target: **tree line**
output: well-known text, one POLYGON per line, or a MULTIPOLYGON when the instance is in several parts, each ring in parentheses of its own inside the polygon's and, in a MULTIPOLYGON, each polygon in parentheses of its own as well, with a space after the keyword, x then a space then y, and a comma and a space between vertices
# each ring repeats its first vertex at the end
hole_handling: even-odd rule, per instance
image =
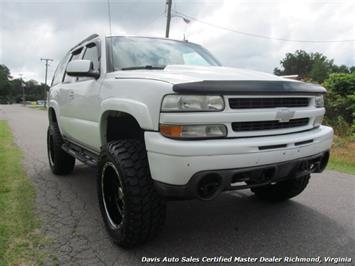
POLYGON ((300 79, 307 81, 311 81, 319 83, 323 83, 332 73, 342 73, 349 74, 355 71, 355 66, 349 67, 345 65, 341 65, 339 66, 335 64, 333 59, 329 59, 321 53, 316 52, 314 53, 308 53, 303 50, 298 50, 293 53, 287 53, 284 58, 280 62, 282 69, 276 68, 274 70, 274 74, 279 75, 293 75, 297 74, 300 79))
POLYGON ((326 114, 325 119, 325 123, 331 125, 334 129, 337 135, 344 136, 354 136, 355 132, 354 118, 355 114, 355 66, 349 67, 345 65, 339 65, 334 64, 334 60, 328 58, 324 55, 320 53, 308 53, 303 50, 298 50, 293 53, 287 53, 285 57, 280 61, 281 69, 277 68, 274 69, 274 74, 279 75, 298 75, 300 79, 305 81, 319 83, 327 89, 327 93, 325 97, 326 114))
MULTIPOLYGON (((338 135, 354 135, 355 131, 354 121, 355 107, 355 66, 349 67, 345 65, 336 65, 333 59, 330 59, 321 53, 308 53, 303 50, 298 50, 293 53, 287 53, 284 58, 280 61, 281 68, 274 68, 274 74, 279 75, 297 75, 303 81, 319 83, 326 87, 328 92, 325 98, 325 103, 327 110, 325 122, 333 127, 338 135)), ((26 100, 31 101, 41 100, 45 99, 45 92, 48 87, 33 80, 27 81, 12 78, 10 71, 6 66, 0 64, 0 103, 6 103, 21 102, 23 90, 25 91, 26 100)))
POLYGON ((45 84, 41 84, 34 80, 25 81, 19 78, 13 78, 8 67, 0 63, 0 104, 5 104, 18 103, 23 101, 23 91, 24 93, 26 101, 33 101, 42 100, 46 99, 45 91, 49 88, 45 84))

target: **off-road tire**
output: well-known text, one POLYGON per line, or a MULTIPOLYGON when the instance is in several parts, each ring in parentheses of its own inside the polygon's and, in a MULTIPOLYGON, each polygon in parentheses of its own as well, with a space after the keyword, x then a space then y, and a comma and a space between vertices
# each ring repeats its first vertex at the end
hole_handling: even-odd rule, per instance
POLYGON ((308 184, 311 175, 307 175, 302 177, 280 181, 275 184, 272 184, 260 187, 250 189, 255 193, 256 197, 262 200, 273 202, 285 201, 298 195, 305 189, 308 184))
POLYGON ((73 171, 75 164, 75 158, 65 152, 62 148, 63 140, 58 126, 56 123, 52 123, 49 127, 47 133, 47 149, 49 164, 52 171, 55 175, 65 175, 70 173, 73 171))
MULTIPOLYGON (((103 147, 98 166, 97 190, 101 213, 107 230, 115 243, 120 246, 126 248, 130 248, 143 243, 151 239, 157 235, 164 224, 166 209, 165 200, 159 196, 154 187, 150 173, 145 146, 143 142, 135 139, 128 139, 109 142, 103 147), (106 169, 110 168, 114 176, 117 176, 121 196, 115 196, 122 199, 114 199, 109 198, 105 200, 104 195, 108 189, 103 184, 108 181, 106 169), (105 207, 106 202, 113 208, 118 205, 120 210, 123 214, 120 219, 116 218, 119 222, 113 224, 109 212, 105 207), (114 175, 114 170, 119 173, 114 175), (116 202, 121 200, 121 204, 116 202)), ((116 188, 111 190, 116 192, 116 188)))

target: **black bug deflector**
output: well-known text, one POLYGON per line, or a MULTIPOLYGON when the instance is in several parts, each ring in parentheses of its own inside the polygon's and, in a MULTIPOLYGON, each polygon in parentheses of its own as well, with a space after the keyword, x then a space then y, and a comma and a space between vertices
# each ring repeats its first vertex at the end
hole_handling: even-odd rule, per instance
POLYGON ((325 94, 327 90, 320 85, 295 81, 271 81, 239 80, 227 80, 223 81, 211 80, 206 80, 206 81, 183 83, 173 85, 173 90, 178 93, 187 94, 211 94, 242 95, 265 95, 276 94, 307 95, 325 94))

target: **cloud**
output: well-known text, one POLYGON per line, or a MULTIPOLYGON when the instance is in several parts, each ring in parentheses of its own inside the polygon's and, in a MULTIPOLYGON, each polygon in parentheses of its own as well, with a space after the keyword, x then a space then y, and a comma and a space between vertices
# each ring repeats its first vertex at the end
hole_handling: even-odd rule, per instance
MULTIPOLYGON (((317 2, 307 1, 225 1, 219 8, 209 14, 201 15, 197 17, 202 21, 222 26, 228 28, 275 38, 281 38, 295 40, 332 40, 355 39, 355 27, 352 16, 355 12, 355 4, 351 1, 317 2)), ((250 37, 212 27, 195 21, 189 28, 188 35, 190 40, 202 43, 214 53, 226 65, 253 69, 270 72, 278 65, 280 60, 286 53, 301 49, 311 52, 317 51, 325 54, 330 58, 334 58, 337 64, 355 65, 355 42, 339 43, 315 43, 285 42, 274 40, 267 40, 250 37)), ((194 16, 186 11, 186 14, 194 16)))
MULTIPOLYGON (((0 63, 6 64, 15 76, 22 72, 26 79, 44 80, 44 65, 40 60, 41 56, 55 59, 51 65, 49 76, 53 74, 56 65, 67 50, 87 36, 95 32, 105 34, 109 32, 106 0, 95 0, 33 1, 0 1, 0 63)), ((350 0, 329 1, 247 0, 206 1, 198 0, 173 0, 173 9, 207 22, 228 28, 272 37, 303 40, 328 40, 355 39, 355 27, 353 21, 355 10, 355 2, 350 0)), ((171 38, 182 39, 185 34, 189 40, 203 44, 225 65, 272 72, 273 68, 278 66, 285 53, 301 49, 322 52, 330 58, 334 58, 337 64, 355 65, 355 43, 330 43, 322 44, 285 42, 253 38, 216 28, 194 21, 187 25, 181 18, 173 17, 171 27, 171 38)), ((111 0, 112 28, 113 35, 136 35, 163 36, 165 31, 165 0, 111 0)))

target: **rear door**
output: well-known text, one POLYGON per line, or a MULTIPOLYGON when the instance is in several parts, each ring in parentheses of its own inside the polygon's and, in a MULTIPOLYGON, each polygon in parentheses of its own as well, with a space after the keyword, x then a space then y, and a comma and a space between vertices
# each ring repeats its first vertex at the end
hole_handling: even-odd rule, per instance
POLYGON ((65 71, 68 61, 71 57, 71 53, 67 53, 63 59, 61 60, 56 69, 52 80, 50 91, 50 106, 52 106, 56 108, 56 113, 59 123, 58 125, 63 135, 64 133, 64 128, 62 125, 62 121, 61 116, 63 112, 65 112, 66 107, 67 105, 67 101, 65 96, 60 94, 63 92, 63 84, 62 84, 65 71))
MULTIPOLYGON (((60 85, 59 91, 60 99, 60 110, 61 108, 60 117, 62 134, 67 138, 72 138, 73 124, 74 111, 73 107, 74 93, 73 89, 77 81, 77 77, 72 77, 64 73, 64 76, 60 85)), ((65 68, 70 61, 81 59, 83 51, 83 47, 78 47, 80 48, 76 49, 69 54, 70 58, 69 61, 65 64, 65 68)))

